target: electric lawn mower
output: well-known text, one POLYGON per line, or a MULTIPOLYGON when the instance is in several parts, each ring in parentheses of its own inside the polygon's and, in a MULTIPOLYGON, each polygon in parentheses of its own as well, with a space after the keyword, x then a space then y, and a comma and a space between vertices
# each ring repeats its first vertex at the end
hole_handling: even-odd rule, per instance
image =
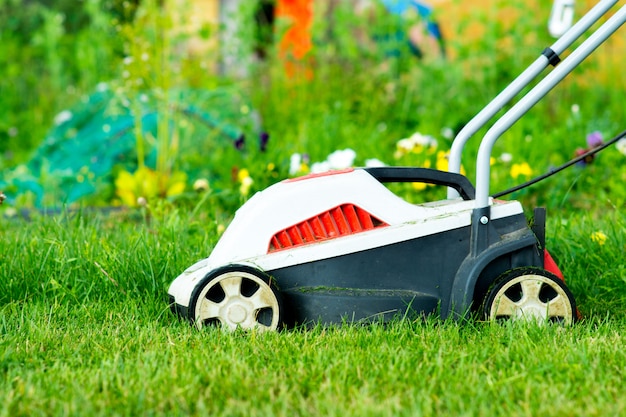
POLYGON ((443 318, 462 318, 477 311, 486 320, 523 319, 570 324, 577 320, 576 303, 559 269, 545 248, 545 210, 535 208, 533 221, 529 225, 519 202, 496 199, 489 194, 490 155, 495 141, 626 21, 626 6, 622 6, 559 64, 561 54, 616 4, 618 0, 602 0, 587 13, 467 124, 454 140, 449 159, 449 172, 423 168, 399 167, 353 168, 284 180, 256 194, 241 207, 208 258, 191 266, 174 280, 169 289, 171 310, 199 326, 214 324, 229 329, 275 330, 285 325, 387 320, 395 316, 436 314, 443 318), (495 122, 481 141, 477 159, 476 188, 460 171, 462 149, 469 138, 476 132, 549 65, 556 66, 495 122), (392 182, 421 182, 448 187, 447 200, 412 205, 391 192, 384 184, 392 182))

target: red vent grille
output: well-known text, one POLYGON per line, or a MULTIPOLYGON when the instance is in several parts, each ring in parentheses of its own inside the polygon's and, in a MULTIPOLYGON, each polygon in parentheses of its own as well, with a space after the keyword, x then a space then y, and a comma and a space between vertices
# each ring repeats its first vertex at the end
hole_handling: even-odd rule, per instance
POLYGON ((289 227, 275 234, 271 239, 268 252, 273 252, 279 250, 331 239, 381 227, 388 226, 388 224, 379 220, 364 210, 352 204, 344 204, 295 225, 289 227))

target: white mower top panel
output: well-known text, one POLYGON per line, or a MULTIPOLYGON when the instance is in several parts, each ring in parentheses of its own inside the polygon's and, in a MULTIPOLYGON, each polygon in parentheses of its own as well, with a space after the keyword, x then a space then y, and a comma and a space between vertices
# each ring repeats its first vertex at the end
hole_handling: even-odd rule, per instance
MULTIPOLYGON (((233 220, 208 258, 196 263, 180 275, 172 284, 169 291, 179 304, 187 306, 194 286, 213 269, 231 264, 249 265, 261 270, 266 271, 353 253, 468 226, 471 222, 471 214, 476 201, 458 199, 433 202, 417 205, 409 203, 394 194, 381 183, 364 170, 355 169, 283 181, 257 193, 237 211, 233 220), (275 251, 270 251, 270 242, 275 233, 346 204, 354 205, 382 222, 384 226, 275 251)), ((493 220, 523 213, 521 205, 515 201, 498 201, 492 202, 491 216, 493 220)))

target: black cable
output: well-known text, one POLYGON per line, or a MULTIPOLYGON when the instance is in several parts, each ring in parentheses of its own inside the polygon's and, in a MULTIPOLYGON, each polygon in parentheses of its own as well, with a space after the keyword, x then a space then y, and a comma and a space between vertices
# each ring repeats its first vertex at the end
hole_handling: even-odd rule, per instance
POLYGON ((549 177, 591 156, 612 145, 626 136, 626 130, 625 130, 610 140, 597 147, 591 149, 575 158, 560 166, 555 168, 544 174, 534 178, 526 182, 506 190, 493 194, 492 197, 497 198, 525 188, 549 177))

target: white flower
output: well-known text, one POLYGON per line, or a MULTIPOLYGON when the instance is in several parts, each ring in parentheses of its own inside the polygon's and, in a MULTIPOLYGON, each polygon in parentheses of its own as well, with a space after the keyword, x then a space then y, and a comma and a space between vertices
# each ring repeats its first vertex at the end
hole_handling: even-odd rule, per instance
POLYGON ((502 153, 499 158, 501 162, 506 163, 508 163, 512 161, 512 154, 508 153, 502 153))
POLYGON ((578 104, 574 104, 571 106, 571 110, 573 114, 578 114, 580 111, 580 106, 578 104))
POLYGON ((325 161, 321 162, 317 162, 312 164, 310 172, 314 174, 326 172, 332 169, 328 161, 325 161))
POLYGON ((68 110, 64 110, 55 116, 54 121, 55 125, 60 125, 70 120, 73 116, 72 112, 68 110))
POLYGON ((348 168, 353 166, 354 161, 356 157, 356 153, 353 149, 336 150, 328 156, 327 159, 330 169, 343 169, 348 168))
POLYGON ((210 184, 209 186, 209 181, 205 178, 200 178, 195 181, 193 185, 193 189, 198 192, 206 191, 209 190, 210 184))
POLYGON ((409 138, 406 138, 399 140, 396 145, 398 149, 409 152, 411 151, 413 147, 413 143, 411 139, 409 138))
POLYGON ((445 127, 441 129, 441 136, 445 138, 446 139, 453 139, 454 135, 454 131, 452 128, 448 127, 445 127))
POLYGON ((616 143, 616 147, 619 152, 626 156, 626 138, 622 138, 616 143))
POLYGON ((437 147, 437 142, 433 137, 416 132, 409 139, 412 143, 414 145, 419 145, 425 147, 437 147))
POLYGON ((300 170, 302 161, 302 157, 300 153, 295 153, 291 155, 290 159, 290 163, 289 174, 292 176, 296 175, 300 170))
POLYGON ((129 56, 128 56, 123 59, 123 63, 124 65, 128 65, 132 63, 133 61, 133 57, 129 56))
POLYGON ((368 167, 382 167, 386 166, 386 164, 378 159, 374 158, 370 159, 367 159, 365 162, 365 166, 368 167))
POLYGON ((108 84, 105 82, 101 82, 97 84, 96 89, 99 92, 103 92, 108 90, 108 84))
POLYGON ((247 176, 242 179, 240 187, 240 193, 246 197, 249 193, 251 187, 254 182, 252 178, 249 176, 247 176))

